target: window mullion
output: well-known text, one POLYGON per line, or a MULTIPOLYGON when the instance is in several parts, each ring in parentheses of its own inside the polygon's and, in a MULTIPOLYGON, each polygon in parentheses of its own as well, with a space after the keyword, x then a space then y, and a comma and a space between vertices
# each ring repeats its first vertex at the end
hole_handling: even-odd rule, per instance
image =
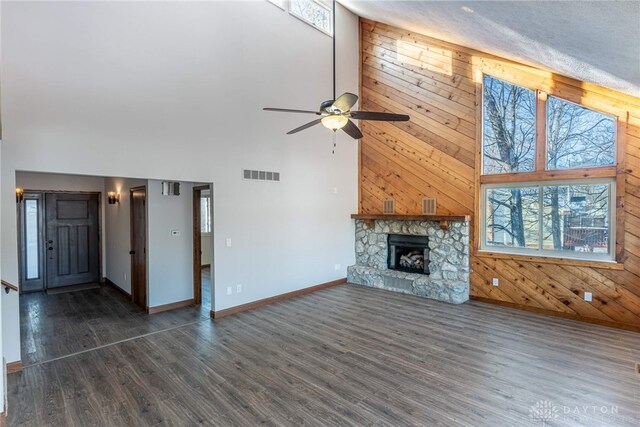
POLYGON ((538 249, 541 253, 543 249, 544 230, 543 223, 544 217, 543 192, 544 188, 541 184, 539 187, 539 207, 538 218, 539 216, 538 226, 539 230, 538 231, 539 235, 538 240, 539 240, 538 249))
POLYGON ((536 136, 535 150, 536 156, 535 167, 536 171, 546 171, 546 105, 547 97, 546 93, 538 90, 536 92, 536 106, 535 104, 536 112, 536 124, 535 122, 536 136))

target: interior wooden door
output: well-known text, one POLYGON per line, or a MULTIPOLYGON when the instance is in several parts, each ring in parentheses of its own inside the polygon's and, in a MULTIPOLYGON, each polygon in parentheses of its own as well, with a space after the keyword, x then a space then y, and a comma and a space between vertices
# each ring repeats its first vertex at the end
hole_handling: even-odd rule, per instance
POLYGON ((202 244, 201 237, 201 191, 209 187, 193 187, 193 237, 194 249, 193 258, 194 274, 193 278, 194 286, 194 304, 201 304, 202 298, 202 268, 201 264, 202 252, 201 248, 202 244))
POLYGON ((98 194, 56 193, 47 193, 45 197, 46 221, 46 257, 47 273, 46 288, 52 288, 87 283, 98 282, 100 274, 99 258, 98 194))
POLYGON ((147 309, 147 282, 146 249, 146 190, 143 186, 142 188, 135 188, 130 190, 131 210, 131 259, 132 271, 131 276, 132 296, 133 302, 143 308, 147 309))

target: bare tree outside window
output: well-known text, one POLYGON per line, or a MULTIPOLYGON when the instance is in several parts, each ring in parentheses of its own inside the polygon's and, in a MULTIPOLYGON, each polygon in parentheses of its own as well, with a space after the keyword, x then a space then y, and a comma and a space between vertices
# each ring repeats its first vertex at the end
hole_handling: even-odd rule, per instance
MULTIPOLYGON (((527 172, 534 170, 535 148, 535 92, 485 75, 483 87, 483 108, 484 112, 483 135, 483 173, 488 174, 527 172)), ((523 215, 523 196, 519 187, 510 190, 511 196, 501 201, 501 212, 508 216, 508 222, 501 225, 495 220, 492 227, 503 227, 505 233, 509 233, 515 247, 526 247, 525 230, 525 219, 523 215)))
POLYGON ((586 184, 564 185, 524 184, 516 188, 493 186, 485 190, 485 245, 491 247, 519 248, 552 251, 564 251, 609 254, 610 217, 611 181, 598 184, 586 184), (522 213, 522 227, 514 225, 512 214, 514 207, 522 213), (539 207, 542 196, 542 209, 539 207), (519 200, 513 199, 517 195, 519 200))
POLYGON ((535 148, 535 95, 534 91, 499 80, 485 75, 483 87, 483 109, 484 113, 483 134, 483 174, 530 172, 534 170, 535 148))
POLYGON ((518 187, 516 188, 495 188, 487 189, 485 204, 486 210, 486 244, 492 246, 497 246, 527 248, 537 249, 539 245, 539 187, 518 187), (514 216, 514 211, 519 212, 514 216))
POLYGON ((486 75, 483 79, 483 110, 482 175, 513 174, 502 184, 484 184, 484 246, 499 247, 551 253, 566 252, 587 252, 597 254, 589 257, 609 260, 612 254, 610 240, 614 220, 611 209, 615 186, 615 178, 599 179, 574 177, 564 182, 537 181, 533 182, 513 176, 522 173, 610 166, 615 165, 616 118, 549 95, 543 105, 545 109, 545 123, 536 123, 536 92, 486 75), (536 149, 545 151, 546 161, 542 164, 536 164, 536 149), (546 140, 536 139, 536 130, 546 125, 546 140), (513 185, 513 181, 521 181, 520 185, 513 185))
POLYGON ((547 101, 547 169, 551 170, 614 165, 615 153, 615 118, 554 97, 549 97, 547 101))
MULTIPOLYGON (((615 120, 611 117, 554 97, 549 97, 547 101, 547 169, 550 170, 613 165, 615 157, 615 120)), ((550 187, 545 194, 550 209, 548 213, 551 222, 550 229, 554 250, 560 250, 564 246, 561 235, 563 226, 560 212, 562 201, 558 192, 561 187, 550 187)))

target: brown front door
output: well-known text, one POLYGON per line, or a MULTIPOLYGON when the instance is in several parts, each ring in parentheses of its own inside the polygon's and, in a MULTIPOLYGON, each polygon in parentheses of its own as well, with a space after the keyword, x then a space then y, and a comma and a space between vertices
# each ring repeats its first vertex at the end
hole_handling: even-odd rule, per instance
POLYGON ((98 282, 100 274, 99 257, 98 216, 98 194, 89 194, 46 193, 45 197, 46 201, 46 244, 47 288, 52 288, 85 283, 98 282))
POLYGON ((131 258, 132 272, 131 274, 132 298, 135 303, 146 310, 147 306, 147 290, 146 265, 146 189, 143 187, 130 189, 131 211, 131 258))

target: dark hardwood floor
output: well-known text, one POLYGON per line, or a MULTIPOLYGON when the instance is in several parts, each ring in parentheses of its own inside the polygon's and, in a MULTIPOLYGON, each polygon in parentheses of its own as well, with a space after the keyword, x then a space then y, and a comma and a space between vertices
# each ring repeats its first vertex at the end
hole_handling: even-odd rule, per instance
POLYGON ((203 309, 210 311, 212 307, 211 304, 212 288, 211 271, 211 267, 203 267, 201 270, 201 291, 202 299, 201 303, 203 309))
POLYGON ((21 294, 20 300, 21 342, 21 355, 23 366, 28 366, 101 346, 209 318, 210 305, 196 308, 184 308, 147 316, 143 309, 134 304, 124 295, 110 286, 102 286, 96 289, 53 294, 47 294, 43 292, 21 294))
MULTIPOLYGON (((181 326, 29 367, 8 377, 8 425, 95 425, 114 426, 147 425, 191 425, 242 426, 265 425, 486 426, 544 426, 570 426, 640 426, 640 377, 634 365, 640 361, 640 334, 473 302, 459 306, 353 285, 343 285, 214 321, 201 319, 196 309, 180 318, 191 320, 181 326), (548 409, 533 420, 531 409, 548 401, 548 409)), ((86 297, 78 295, 60 314, 60 321, 83 305, 86 297)), ((135 317, 123 301, 122 314, 135 317)), ((101 322, 117 321, 101 317, 101 322)))

